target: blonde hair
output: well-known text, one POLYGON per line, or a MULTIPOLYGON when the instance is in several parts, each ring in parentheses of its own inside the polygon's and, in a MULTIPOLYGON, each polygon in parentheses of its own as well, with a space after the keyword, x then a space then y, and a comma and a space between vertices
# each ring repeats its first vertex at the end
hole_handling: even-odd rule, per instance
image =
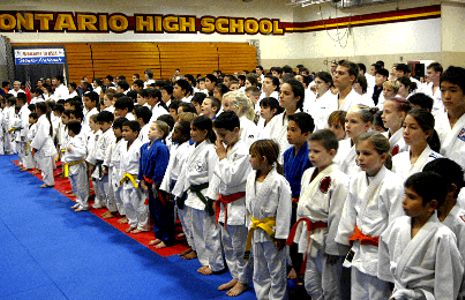
POLYGON ((392 166, 392 159, 390 149, 390 143, 388 139, 382 134, 377 132, 367 132, 362 134, 357 138, 356 145, 357 143, 357 145, 363 141, 369 141, 373 146, 375 150, 379 155, 386 154, 386 159, 384 163, 385 167, 391 170, 392 166))
POLYGON ((170 131, 169 125, 165 122, 160 120, 153 121, 154 125, 155 123, 156 125, 159 130, 159 131, 163 133, 162 139, 164 140, 168 135, 170 131))
POLYGON ((197 117, 197 114, 192 112, 183 112, 179 114, 178 115, 178 121, 185 121, 190 123, 191 122, 197 117))
POLYGON ((396 81, 388 81, 390 80, 383 82, 383 88, 391 88, 396 95, 400 87, 399 83, 396 81))
POLYGON ((236 90, 235 91, 231 91, 225 94, 224 93, 223 99, 230 99, 231 101, 230 105, 237 107, 239 110, 238 116, 240 117, 244 115, 250 120, 253 121, 255 117, 255 114, 254 107, 251 101, 242 91, 236 90))

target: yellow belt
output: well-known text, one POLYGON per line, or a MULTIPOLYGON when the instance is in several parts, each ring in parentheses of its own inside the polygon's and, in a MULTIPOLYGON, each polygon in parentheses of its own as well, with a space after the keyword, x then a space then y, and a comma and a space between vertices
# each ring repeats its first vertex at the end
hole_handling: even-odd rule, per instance
POLYGON ((255 230, 255 229, 260 228, 272 238, 274 237, 275 233, 274 228, 276 225, 276 218, 274 217, 268 217, 261 219, 257 219, 251 216, 251 226, 248 232, 247 238, 246 247, 244 258, 248 259, 250 252, 253 234, 255 230))
POLYGON ((124 173, 122 179, 120 181, 120 185, 123 185, 125 182, 130 181, 134 187, 134 188, 138 188, 138 184, 135 178, 136 176, 129 173, 124 173))
POLYGON ((63 173, 64 177, 69 177, 69 167, 72 166, 80 164, 84 162, 84 160, 76 160, 78 161, 69 162, 64 164, 63 167, 63 173))

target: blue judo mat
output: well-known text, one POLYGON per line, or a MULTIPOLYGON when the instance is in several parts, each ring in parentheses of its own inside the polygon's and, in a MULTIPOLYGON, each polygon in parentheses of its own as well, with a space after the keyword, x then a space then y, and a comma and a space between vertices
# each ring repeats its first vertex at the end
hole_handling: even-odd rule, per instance
MULTIPOLYGON (((221 292, 216 290, 217 286, 231 279, 228 273, 210 276, 202 276, 195 271, 200 266, 197 260, 185 261, 177 256, 163 258, 120 232, 90 213, 74 213, 69 207, 73 204, 70 200, 53 189, 39 189, 41 182, 29 173, 19 172, 13 162, 15 156, 0 156, 0 299, 185 299, 232 299, 221 292)), ((250 290, 235 299, 255 299, 254 291, 250 290)))

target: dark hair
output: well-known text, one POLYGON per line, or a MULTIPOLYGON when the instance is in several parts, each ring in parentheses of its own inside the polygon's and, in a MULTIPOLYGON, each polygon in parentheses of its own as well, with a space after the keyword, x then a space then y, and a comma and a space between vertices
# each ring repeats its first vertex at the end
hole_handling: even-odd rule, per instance
POLYGON ((465 69, 461 67, 457 67, 451 66, 447 68, 445 72, 441 75, 440 82, 442 85, 442 82, 448 82, 457 85, 461 88, 462 92, 465 93, 465 69))
POLYGON ((173 93, 173 86, 169 84, 166 84, 162 86, 161 85, 160 90, 164 90, 170 95, 174 94, 173 93))
POLYGON ((425 110, 421 109, 412 109, 407 114, 413 117, 420 127, 424 132, 429 133, 429 137, 427 138, 427 142, 430 148, 434 151, 439 152, 441 146, 439 137, 437 133, 434 128, 435 124, 435 119, 433 115, 429 112, 425 110))
POLYGON ((378 126, 382 128, 384 132, 388 130, 384 125, 384 121, 383 123, 382 117, 383 111, 378 111, 374 114, 373 119, 373 126, 378 126))
POLYGON ((123 80, 122 80, 117 83, 119 87, 125 91, 129 89, 129 83, 127 81, 123 80))
POLYGON ((182 141, 180 142, 184 142, 190 139, 190 122, 186 121, 179 120, 178 122, 177 120, 177 124, 179 124, 182 138, 182 141))
POLYGON ((158 117, 157 120, 165 122, 168 126, 169 126, 170 130, 173 129, 175 122, 174 118, 169 114, 163 114, 158 117))
POLYGON ((216 89, 220 92, 221 96, 222 96, 231 90, 228 87, 222 83, 219 83, 213 88, 216 89))
POLYGON ((404 72, 404 75, 407 75, 405 74, 410 73, 410 69, 408 65, 403 63, 400 63, 395 66, 396 71, 400 71, 404 72))
POLYGON ((364 75, 358 75, 356 81, 357 84, 358 82, 361 87, 362 89, 363 94, 364 93, 368 92, 367 91, 368 86, 366 78, 364 75))
POLYGON ((39 102, 37 103, 36 104, 36 111, 39 111, 46 116, 46 117, 49 122, 50 126, 49 134, 52 138, 53 134, 53 126, 51 120, 50 112, 48 106, 49 105, 45 102, 39 102))
POLYGON ((183 111, 184 112, 188 112, 197 113, 197 112, 194 105, 191 103, 181 102, 179 105, 179 107, 182 107, 183 111))
POLYGON ((218 79, 215 75, 211 74, 207 74, 205 77, 209 79, 210 81, 216 85, 216 84, 218 81, 218 79))
POLYGON ((150 69, 146 69, 145 71, 144 69, 144 74, 146 74, 150 80, 151 79, 153 78, 153 71, 150 69))
POLYGON ((191 103, 198 103, 196 104, 201 105, 203 101, 206 97, 205 93, 200 92, 196 92, 198 93, 195 93, 191 100, 191 103))
POLYGON ((412 105, 416 105, 422 107, 420 108, 424 109, 428 111, 431 111, 433 106, 434 100, 429 96, 423 93, 416 93, 414 94, 408 98, 408 100, 412 105))
POLYGON ((257 76, 255 74, 251 73, 246 76, 246 80, 248 80, 252 86, 257 86, 258 84, 257 76))
POLYGON ((75 134, 78 135, 81 131, 81 122, 80 122, 76 120, 72 120, 74 121, 69 121, 66 126, 67 126, 67 129, 71 131, 75 134))
POLYGON ((109 80, 111 83, 113 81, 114 77, 111 75, 107 75, 105 78, 109 80))
POLYGON ((88 91, 84 93, 83 97, 86 97, 90 99, 92 101, 90 102, 95 102, 97 104, 99 100, 99 96, 96 92, 90 91, 88 91))
POLYGON ((446 181, 449 186, 453 184, 457 187, 456 191, 455 198, 457 198, 460 191, 465 185, 464 178, 464 172, 461 166, 454 161, 450 159, 446 158, 438 158, 432 161, 431 161, 424 166, 423 171, 429 171, 434 172, 438 174, 446 181))
POLYGON ((234 111, 225 111, 218 116, 213 123, 214 128, 222 129, 221 128, 229 131, 233 131, 235 127, 236 128, 240 128, 240 123, 239 118, 234 111))
POLYGON ((78 89, 77 88, 77 84, 74 82, 70 82, 68 85, 74 90, 78 89))
POLYGON ((177 111, 178 108, 181 103, 181 101, 176 100, 172 100, 168 108, 171 109, 173 109, 177 111))
POLYGON ((116 118, 113 123, 112 128, 117 128, 122 129, 123 124, 128 121, 129 121, 129 120, 123 117, 122 118, 120 117, 121 118, 116 118))
POLYGON ((270 110, 276 109, 277 110, 275 114, 273 115, 276 115, 281 113, 285 110, 279 105, 279 101, 273 97, 264 97, 260 102, 260 107, 268 108, 269 106, 270 110))
POLYGON ((116 100, 114 105, 115 109, 126 109, 129 111, 127 112, 132 112, 134 108, 134 103, 132 99, 126 96, 122 96, 116 100))
POLYGON ((26 107, 28 107, 29 111, 34 112, 36 109, 36 105, 34 104, 30 104, 26 107))
POLYGON ((53 107, 53 111, 57 111, 58 112, 61 114, 65 111, 65 107, 62 105, 64 104, 56 103, 55 104, 53 107))
POLYGON ((288 66, 290 65, 286 65, 282 67, 282 73, 288 73, 292 74, 294 73, 292 67, 288 66))
POLYGON ((348 60, 341 60, 337 62, 338 66, 341 66, 347 68, 348 70, 349 75, 355 76, 355 80, 359 74, 359 68, 357 64, 348 60))
POLYGON ((218 99, 212 96, 208 97, 207 98, 211 100, 211 105, 212 107, 216 107, 217 108, 216 112, 218 112, 220 110, 221 106, 221 101, 218 99))
POLYGON ((134 85, 135 85, 142 89, 144 86, 144 82, 142 80, 138 79, 134 81, 133 84, 134 85))
POLYGON ((430 64, 427 67, 427 69, 431 69, 432 68, 435 72, 439 72, 441 73, 443 72, 443 68, 441 64, 437 62, 434 62, 430 64))
POLYGON ((416 83, 411 81, 407 76, 405 76, 397 78, 397 81, 405 86, 406 86, 407 89, 409 93, 410 93, 417 89, 417 85, 416 83))
POLYGON ((396 109, 397 111, 406 113, 410 111, 412 107, 410 102, 404 98, 399 96, 397 96, 390 98, 386 99, 386 101, 391 101, 395 103, 396 109))
POLYGON ((338 149, 339 143, 336 136, 331 130, 327 129, 321 129, 323 130, 318 130, 310 135, 309 140, 310 141, 315 141, 320 143, 325 149, 329 151, 329 150, 333 149, 337 151, 338 149))
POLYGON ((39 119, 38 118, 38 116, 36 112, 32 112, 29 114, 29 118, 31 118, 35 120, 39 119))
POLYGON ((180 79, 175 82, 175 86, 177 84, 181 89, 185 91, 185 95, 191 95, 193 93, 193 89, 191 85, 187 80, 183 79, 180 79))
POLYGON ((444 203, 448 190, 448 186, 446 182, 443 177, 434 172, 426 171, 422 171, 424 172, 419 172, 412 175, 405 180, 404 186, 413 190, 422 198, 422 202, 423 206, 429 203, 433 200, 436 200, 438 203, 438 207, 444 203))
POLYGON ((212 125, 213 127, 212 121, 211 119, 205 116, 197 116, 192 122, 192 127, 193 127, 199 130, 207 130, 207 137, 206 137, 210 142, 214 143, 216 140, 216 136, 213 130, 212 125))
POLYGON ((135 106, 134 112, 137 119, 140 118, 143 120, 144 124, 145 124, 149 123, 152 116, 152 112, 148 107, 144 106, 137 106, 136 108, 135 106))
POLYGON ((195 86, 196 85, 196 81, 194 76, 191 74, 185 74, 184 77, 191 85, 191 86, 195 86))
POLYGON ((278 160, 280 156, 280 151, 279 144, 274 141, 275 140, 269 139, 256 140, 258 141, 253 142, 249 149, 249 153, 255 155, 259 157, 265 157, 269 165, 276 164, 277 171, 281 174, 283 174, 283 167, 279 164, 278 160))
POLYGON ((61 82, 59 83, 63 83, 64 81, 64 76, 62 75, 57 75, 52 78, 54 78, 59 81, 61 82))
POLYGON ((286 83, 290 85, 295 98, 298 97, 300 97, 296 105, 297 108, 302 110, 305 97, 305 89, 303 85, 300 81, 293 79, 291 79, 285 82, 286 83))
POLYGON ((375 72, 375 74, 379 74, 384 77, 389 77, 389 71, 387 69, 381 68, 382 69, 377 69, 375 72))
POLYGON ((288 117, 288 121, 294 121, 297 125, 303 134, 304 133, 312 133, 315 127, 313 118, 307 113, 303 112, 298 112, 288 117))
POLYGON ((77 110, 72 110, 71 109, 70 114, 74 115, 74 116, 76 119, 80 119, 81 121, 84 120, 84 115, 82 110, 76 109, 77 110))
POLYGON ((27 99, 27 97, 25 93, 22 92, 18 92, 16 98, 19 99, 21 99, 24 103, 27 99))
POLYGON ((283 71, 281 67, 271 67, 270 69, 270 73, 272 73, 274 71, 278 73, 278 74, 282 74, 283 72, 283 71))
POLYGON ((366 65, 362 63, 357 63, 357 64, 359 68, 359 70, 363 71, 364 75, 365 74, 367 69, 366 70, 366 65))
POLYGON ((276 77, 272 75, 265 75, 264 78, 268 78, 272 80, 272 84, 277 87, 274 89, 279 92, 280 82, 279 78, 276 77))
POLYGON ((141 128, 140 124, 136 121, 127 121, 122 124, 123 128, 125 126, 129 127, 132 131, 140 133, 141 128))
POLYGON ((317 73, 316 72, 315 78, 319 78, 326 83, 329 83, 331 87, 333 84, 333 80, 331 74, 327 72, 322 71, 317 73))
POLYGON ((114 117, 113 113, 112 113, 108 111, 102 111, 97 114, 97 122, 101 122, 112 123, 114 121, 114 117))
POLYGON ((264 70, 262 66, 261 65, 257 65, 256 68, 257 70, 257 68, 261 70, 262 72, 264 70))

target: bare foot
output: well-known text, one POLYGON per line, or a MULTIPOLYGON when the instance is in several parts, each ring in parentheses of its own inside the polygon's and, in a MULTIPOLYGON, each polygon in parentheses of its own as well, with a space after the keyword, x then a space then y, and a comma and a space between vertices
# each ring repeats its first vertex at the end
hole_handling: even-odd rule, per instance
POLYGON ((159 249, 167 247, 167 246, 163 241, 159 241, 161 242, 156 245, 155 246, 156 249, 159 249))
POLYGON ((131 232, 137 228, 135 227, 129 226, 126 230, 125 232, 127 233, 131 232))
POLYGON ((217 289, 221 291, 230 289, 235 286, 238 281, 237 279, 233 279, 228 282, 223 284, 222 284, 218 287, 219 288, 217 289))
POLYGON ((156 240, 151 240, 149 243, 150 246, 154 246, 160 243, 162 241, 158 239, 154 239, 156 240))
POLYGON ((120 224, 127 224, 128 222, 128 221, 127 217, 124 217, 120 218, 117 222, 120 224))
POLYGON ((226 294, 229 296, 233 297, 237 296, 241 294, 248 289, 248 286, 239 282, 237 282, 233 288, 229 290, 226 294))
POLYGON ((204 266, 202 267, 198 269, 197 268, 197 272, 198 272, 203 275, 211 275, 213 272, 209 266, 204 266))
POLYGON ((188 254, 193 251, 193 249, 189 247, 189 248, 179 254, 179 256, 184 256, 188 254))
POLYGON ((294 268, 290 268, 292 269, 289 272, 287 277, 289 278, 287 279, 295 279, 297 278, 297 274, 294 268))
POLYGON ((100 216, 104 219, 106 219, 114 217, 114 215, 109 211, 106 212, 100 216))
POLYGON ((31 173, 33 174, 37 174, 41 172, 39 170, 35 170, 31 173))
POLYGON ((84 207, 79 206, 73 210, 76 212, 86 211, 87 209, 82 208, 84 207))
POLYGON ((130 233, 134 234, 138 234, 139 233, 143 231, 138 229, 133 229, 130 233))
POLYGON ((197 253, 195 251, 191 251, 191 252, 181 257, 186 260, 191 260, 197 258, 197 253))

